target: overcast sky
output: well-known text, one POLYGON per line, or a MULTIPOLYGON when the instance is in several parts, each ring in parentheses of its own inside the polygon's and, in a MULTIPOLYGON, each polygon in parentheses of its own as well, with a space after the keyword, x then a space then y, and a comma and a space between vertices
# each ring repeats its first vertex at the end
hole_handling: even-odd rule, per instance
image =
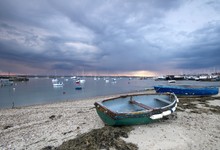
POLYGON ((0 73, 9 72, 23 74, 42 74, 46 75, 55 73, 59 75, 76 74, 96 75, 111 74, 119 75, 123 74, 134 75, 146 74, 150 75, 175 74, 211 71, 220 70, 220 0, 113 0, 0 0, 0 73))

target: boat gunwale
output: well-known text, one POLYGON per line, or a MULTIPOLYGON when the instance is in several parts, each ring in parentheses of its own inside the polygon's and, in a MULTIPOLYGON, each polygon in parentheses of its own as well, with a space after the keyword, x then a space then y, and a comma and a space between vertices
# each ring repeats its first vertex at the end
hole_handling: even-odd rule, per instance
POLYGON ((202 86, 188 85, 158 85, 153 87, 164 88, 166 88, 179 89, 195 90, 201 90, 214 89, 218 89, 218 87, 212 86, 202 86))

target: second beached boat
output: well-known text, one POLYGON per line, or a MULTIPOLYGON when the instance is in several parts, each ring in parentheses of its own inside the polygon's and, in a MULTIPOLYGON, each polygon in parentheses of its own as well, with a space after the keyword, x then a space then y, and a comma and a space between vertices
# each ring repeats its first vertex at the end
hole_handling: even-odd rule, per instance
POLYGON ((171 114, 176 110, 178 100, 175 94, 167 93, 165 94, 145 94, 127 95, 103 100, 103 101, 94 103, 96 110, 98 114, 105 124, 113 126, 131 125, 142 124, 146 124, 162 118, 171 114))
POLYGON ((201 96, 207 96, 214 95, 218 94, 219 90, 218 87, 206 87, 198 86, 182 85, 177 86, 165 85, 157 85, 159 86, 154 86, 155 91, 158 93, 162 93, 166 92, 175 93, 177 95, 190 95, 194 96, 192 95, 201 96))

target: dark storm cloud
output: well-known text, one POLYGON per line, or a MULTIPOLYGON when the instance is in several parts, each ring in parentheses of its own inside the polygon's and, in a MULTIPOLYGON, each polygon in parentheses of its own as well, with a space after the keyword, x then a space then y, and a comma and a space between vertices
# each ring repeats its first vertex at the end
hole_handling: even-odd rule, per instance
POLYGON ((178 54, 177 57, 184 61, 183 62, 178 64, 177 66, 178 68, 191 69, 199 69, 215 67, 219 67, 220 65, 220 22, 216 23, 213 23, 209 24, 205 27, 204 28, 194 32, 192 35, 196 40, 185 48, 184 47, 184 51, 178 54))
MULTIPOLYGON (((77 72, 82 69, 86 71, 109 72, 113 73, 145 70, 159 73, 164 70, 199 69, 205 67, 219 66, 219 21, 219 13, 216 8, 218 2, 209 2, 181 1, 172 0, 168 1, 154 0, 147 1, 143 0, 136 1, 132 0, 126 0, 102 1, 98 0, 92 1, 85 0, 79 1, 71 1, 67 0, 61 1, 55 0, 51 1, 37 0, 32 1, 24 0, 17 2, 10 0, 0 2, 0 61, 8 64, 13 61, 31 68, 50 70, 53 73, 55 69, 67 73, 77 72), (212 16, 208 18, 201 17, 198 6, 206 8, 203 13, 212 16), (189 15, 190 11, 196 11, 189 15), (215 23, 209 24, 214 21, 215 23)), ((7 70, 7 66, 1 66, 0 71, 7 70)))

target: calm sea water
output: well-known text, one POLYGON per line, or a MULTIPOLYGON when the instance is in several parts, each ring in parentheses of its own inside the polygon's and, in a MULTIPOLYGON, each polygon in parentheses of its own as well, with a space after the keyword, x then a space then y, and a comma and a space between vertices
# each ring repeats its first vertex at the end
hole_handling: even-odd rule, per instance
MULTIPOLYGON (((64 83, 64 87, 58 87, 54 88, 52 84, 52 79, 42 78, 36 79, 32 78, 27 82, 19 82, 12 86, 6 86, 0 88, 0 108, 11 108, 14 102, 15 107, 21 106, 25 106, 37 104, 53 103, 54 102, 70 100, 75 100, 93 97, 100 96, 115 94, 138 91, 151 88, 155 85, 164 85, 168 84, 167 81, 154 81, 153 79, 141 80, 135 78, 130 80, 127 78, 116 79, 115 83, 110 77, 109 83, 106 83, 102 77, 100 80, 94 80, 94 78, 89 77, 85 78, 86 81, 83 86, 82 90, 75 90, 75 80, 68 78, 61 78, 57 80, 64 83)), ((215 86, 220 87, 220 82, 210 82, 188 81, 178 81, 174 84, 194 85, 215 86)))

